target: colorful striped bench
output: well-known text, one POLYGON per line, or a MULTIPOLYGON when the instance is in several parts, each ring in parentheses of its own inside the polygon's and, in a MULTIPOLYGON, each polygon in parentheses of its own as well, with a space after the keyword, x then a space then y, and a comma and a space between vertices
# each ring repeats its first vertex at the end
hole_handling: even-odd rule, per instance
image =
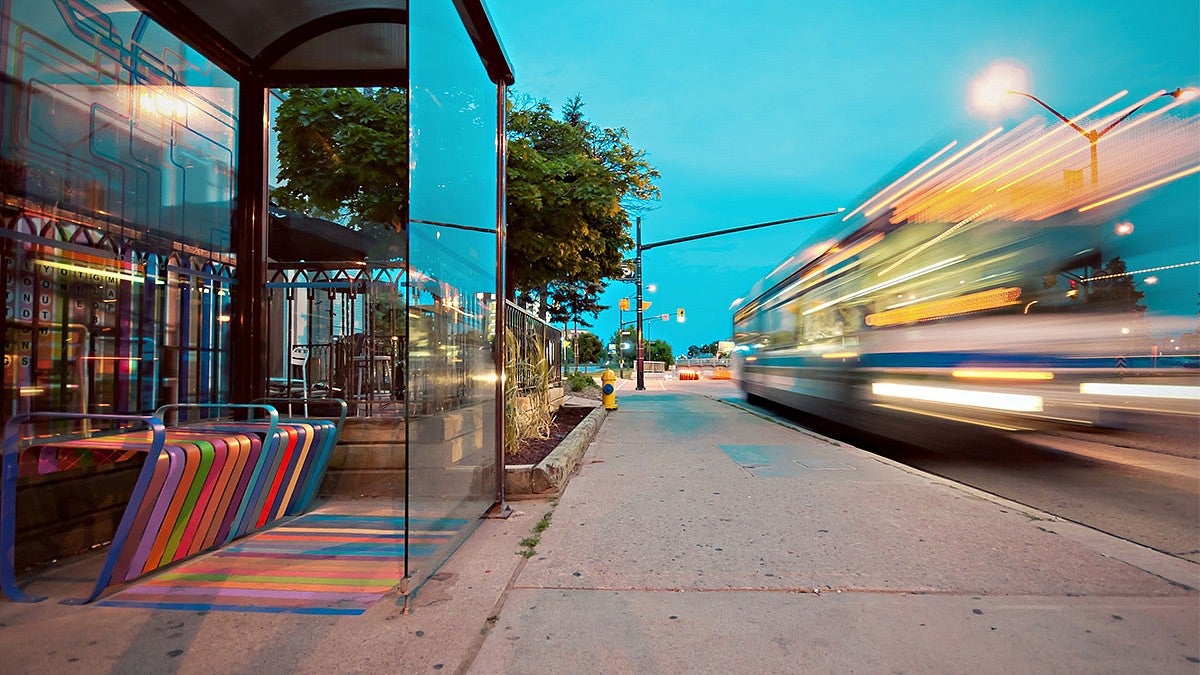
POLYGON ((181 404, 161 407, 153 416, 36 413, 14 416, 5 426, 3 452, 3 498, 0 502, 0 588, 11 600, 33 602, 43 599, 28 596, 16 585, 14 563, 16 482, 19 475, 46 474, 82 466, 118 463, 145 454, 145 461, 91 594, 86 599, 64 601, 74 605, 92 601, 110 585, 123 583, 205 551, 211 550, 307 509, 321 481, 346 414, 346 403, 338 401, 342 409, 338 421, 280 418, 277 409, 267 404, 181 404), (81 436, 22 437, 22 427, 38 420, 55 422, 72 421, 90 424, 99 421, 135 423, 148 428, 81 436), (227 419, 192 419, 219 410, 263 417, 238 421, 227 419), (186 422, 168 427, 162 421, 169 416, 186 422))

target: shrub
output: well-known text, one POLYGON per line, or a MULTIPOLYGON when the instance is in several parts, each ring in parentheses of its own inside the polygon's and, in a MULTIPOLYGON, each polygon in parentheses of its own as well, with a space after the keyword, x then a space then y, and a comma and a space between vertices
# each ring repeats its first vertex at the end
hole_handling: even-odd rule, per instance
POLYGON ((579 372, 570 372, 567 376, 567 382, 572 392, 580 392, 590 387, 594 388, 598 388, 598 386, 593 378, 589 375, 579 372))

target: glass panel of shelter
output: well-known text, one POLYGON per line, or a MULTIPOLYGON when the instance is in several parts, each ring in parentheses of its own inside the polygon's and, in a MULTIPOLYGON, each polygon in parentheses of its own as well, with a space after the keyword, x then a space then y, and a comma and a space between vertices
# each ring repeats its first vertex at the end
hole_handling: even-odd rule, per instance
POLYGON ((414 585, 421 583, 453 549, 492 504, 496 494, 496 375, 495 356, 497 255, 497 212, 498 92, 488 75, 453 3, 411 3, 410 8, 409 74, 410 80, 410 187, 408 316, 409 354, 408 463, 407 520, 435 537, 411 540, 408 575, 414 585))
MULTIPOLYGON (((230 300, 237 262, 231 254, 238 83, 130 6, 107 6, 103 11, 81 0, 65 3, 8 3, 4 47, 20 33, 19 58, 6 59, 0 151, 6 167, 16 167, 3 184, 4 314, 5 366, 0 411, 4 418, 26 411, 151 412, 163 404, 229 402, 230 300)), ((421 3, 410 19, 426 36, 414 46, 414 80, 425 94, 455 90, 471 105, 444 107, 427 97, 414 104, 411 138, 426 138, 423 166, 412 185, 413 214, 450 226, 412 223, 427 235, 417 255, 385 258, 347 267, 273 265, 269 287, 272 374, 293 380, 293 347, 307 348, 300 379, 304 396, 346 397, 364 425, 346 429, 321 493, 330 498, 322 512, 363 518, 379 541, 404 541, 397 578, 434 569, 493 501, 495 481, 495 317, 497 95, 452 3, 421 3), (413 454, 410 436, 426 444, 413 454)))

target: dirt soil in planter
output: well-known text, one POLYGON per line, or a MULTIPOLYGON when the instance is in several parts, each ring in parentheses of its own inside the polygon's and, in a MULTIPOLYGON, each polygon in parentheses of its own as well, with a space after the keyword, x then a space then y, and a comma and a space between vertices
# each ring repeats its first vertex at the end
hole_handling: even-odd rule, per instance
POLYGON ((534 464, 538 463, 554 450, 559 444, 594 408, 584 406, 562 406, 554 416, 549 438, 541 439, 537 438, 527 439, 521 442, 516 453, 510 454, 506 457, 506 465, 534 464))

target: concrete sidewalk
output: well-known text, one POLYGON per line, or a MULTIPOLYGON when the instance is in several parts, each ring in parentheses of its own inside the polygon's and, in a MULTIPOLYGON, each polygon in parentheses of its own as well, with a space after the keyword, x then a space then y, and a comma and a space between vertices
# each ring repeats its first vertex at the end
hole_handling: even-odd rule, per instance
POLYGON ((911 469, 699 395, 627 391, 607 421, 559 503, 533 558, 519 570, 495 623, 469 670, 476 673, 643 672, 952 672, 972 673, 1059 672, 1200 673, 1200 567, 911 469))
MULTIPOLYGON (((610 414, 561 499, 514 502, 519 516, 485 521, 415 596, 412 614, 402 615, 394 592, 358 617, 178 611, 0 602, 0 673, 294 673, 879 672, 1044 673, 1113 672, 1198 673, 1200 664, 1200 566, 1068 523, 798 430, 700 394, 729 388, 687 383, 695 394, 623 391, 620 410, 610 414), (517 553, 543 514, 553 509, 553 518, 528 562, 517 553)), ((95 575, 96 558, 73 561, 42 574, 35 590, 57 598, 79 595, 95 575)))

